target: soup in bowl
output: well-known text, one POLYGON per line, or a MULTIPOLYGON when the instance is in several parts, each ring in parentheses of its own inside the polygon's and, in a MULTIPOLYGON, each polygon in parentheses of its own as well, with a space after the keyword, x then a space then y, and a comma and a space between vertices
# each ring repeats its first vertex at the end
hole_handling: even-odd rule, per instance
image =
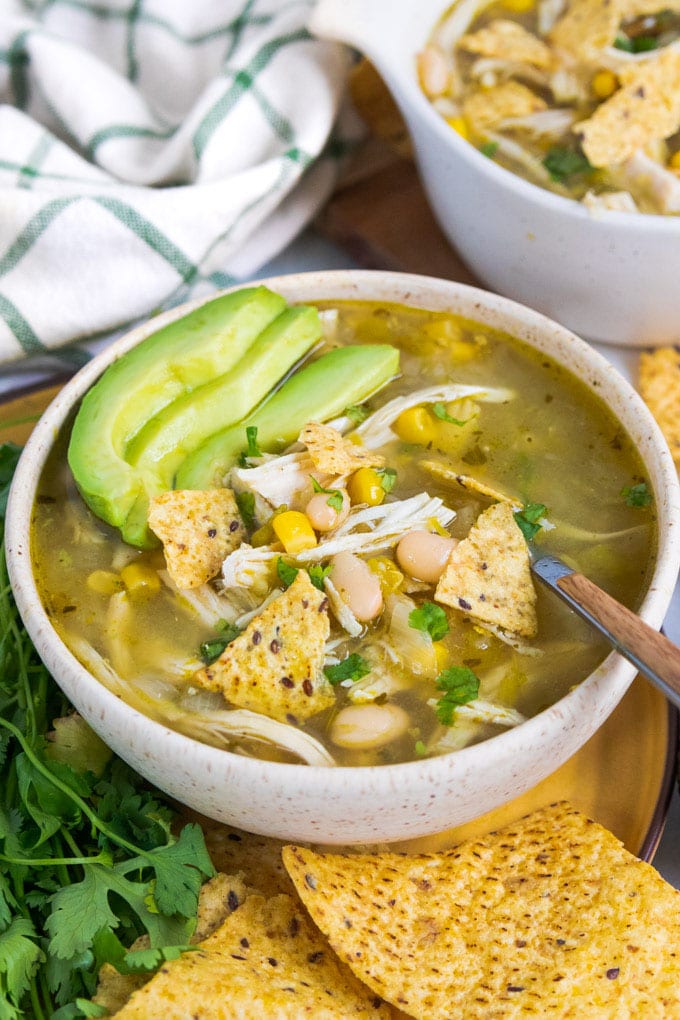
POLYGON ((528 543, 563 557, 657 626, 672 594, 678 560, 677 483, 668 452, 641 400, 604 360, 561 327, 513 303, 460 285, 397 274, 325 273, 283 278, 164 315, 120 341, 68 385, 38 425, 19 468, 9 507, 9 562, 20 610, 41 654, 78 710, 122 757, 167 792, 212 817, 285 838, 347 843, 408 838, 462 823, 512 798, 554 770, 592 734, 621 698, 635 670, 608 651, 561 603, 531 582, 528 543), (190 372, 204 373, 217 317, 230 349, 231 366, 197 382, 190 372))

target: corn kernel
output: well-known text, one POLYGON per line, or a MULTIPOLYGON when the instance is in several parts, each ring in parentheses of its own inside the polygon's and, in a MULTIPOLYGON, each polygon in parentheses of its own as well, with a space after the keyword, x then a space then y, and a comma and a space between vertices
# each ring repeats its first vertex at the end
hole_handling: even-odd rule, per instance
POLYGON ((524 13, 532 10, 535 4, 535 0, 503 0, 503 7, 515 13, 524 13))
POLYGON ((469 141, 469 129, 466 120, 461 116, 454 116, 452 117, 446 118, 447 122, 451 128, 459 134, 464 140, 469 141))
POLYGON ((121 571, 120 576, 126 588, 133 596, 147 596, 157 593, 160 589, 161 584, 159 576, 155 570, 143 562, 133 561, 125 566, 121 571))
POLYGON ((283 545, 285 552, 294 556, 305 550, 313 548, 317 545, 316 535, 308 518, 303 512, 290 510, 274 516, 271 521, 274 532, 283 545))
POLYGON ((604 99, 608 98, 615 92, 618 87, 618 80, 615 74, 608 70, 604 69, 597 72, 593 77, 591 83, 591 88, 594 94, 597 98, 604 99))
POLYGON ((432 517, 427 520, 427 526, 430 531, 445 538, 451 538, 450 532, 440 524, 436 517, 432 517))
POLYGON ((680 170, 680 149, 679 151, 674 152, 669 161, 669 167, 674 170, 680 170))
POLYGON ((120 576, 114 572, 98 569, 89 574, 86 582, 88 589, 98 594, 106 596, 110 596, 122 590, 123 586, 123 582, 120 576))
POLYGON ((440 671, 444 669, 448 666, 450 659, 449 651, 444 641, 433 641, 433 647, 435 652, 435 656, 437 668, 440 671))
POLYGON ((386 598, 400 589, 404 579, 403 573, 399 571, 395 564, 389 557, 383 556, 380 556, 367 559, 367 564, 372 572, 377 575, 380 582, 383 597, 386 598))
POLYGON ((380 475, 372 468, 363 467, 358 469, 348 480, 347 489, 352 504, 366 504, 370 506, 378 506, 384 501, 386 493, 381 483, 380 475))
POLYGON ((426 445, 430 442, 434 441, 437 435, 437 422, 426 408, 422 406, 418 406, 407 409, 400 414, 396 420, 393 427, 399 437, 405 442, 422 445, 426 445))

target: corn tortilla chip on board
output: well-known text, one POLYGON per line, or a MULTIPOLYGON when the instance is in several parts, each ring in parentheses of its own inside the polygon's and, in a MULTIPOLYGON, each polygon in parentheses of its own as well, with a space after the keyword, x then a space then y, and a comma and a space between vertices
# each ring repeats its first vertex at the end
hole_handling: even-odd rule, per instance
POLYGON ((198 587, 219 574, 223 560, 244 540, 245 532, 233 492, 228 489, 208 490, 174 490, 163 493, 151 499, 148 524, 162 542, 169 574, 179 589, 189 589, 198 587))
POLYGON ((582 148, 590 163, 597 168, 622 163, 650 142, 669 137, 680 127, 680 52, 668 49, 651 59, 632 67, 622 68, 619 73, 621 88, 609 99, 600 105, 589 119, 574 125, 574 130, 582 139, 582 148))
POLYGON ((680 1017, 680 895, 649 866, 633 857, 612 834, 563 802, 546 807, 499 831, 438 854, 409 856, 395 853, 343 855, 321 854, 295 847, 284 849, 284 861, 305 905, 340 957, 378 994, 420 1020, 512 1020, 529 1016, 600 1020, 618 1018, 669 1020, 680 1017))
POLYGON ((305 445, 317 470, 329 475, 340 476, 354 471, 362 467, 382 467, 386 461, 383 456, 353 443, 347 439, 336 429, 328 425, 310 422, 303 428, 298 440, 305 445))
POLYGON ((465 539, 454 548, 436 588, 435 600, 465 613, 473 620, 499 627, 510 634, 531 638, 537 633, 536 596, 530 572, 528 548, 521 532, 515 521, 511 507, 504 503, 496 503, 480 515, 465 539))
POLYGON ((139 989, 116 1015, 121 1020, 185 1020, 189 1018, 219 1020, 231 1018, 276 1018, 286 1020, 313 1017, 317 1020, 336 1020, 353 1017, 374 1020, 387 1020, 392 1014, 390 1008, 356 979, 349 968, 339 961, 298 903, 284 894, 268 900, 258 895, 251 895, 196 950, 166 964, 143 988, 139 989))
POLYGON ((464 99, 462 106, 464 116, 469 123, 473 123, 481 130, 492 128, 501 122, 509 118, 523 117, 546 109, 547 103, 529 88, 519 82, 510 81, 479 90, 464 99))
POLYGON ((676 466, 680 469, 680 350, 672 346, 641 353, 639 365, 639 390, 661 429, 668 443, 676 466))
POLYGON ((539 68, 550 68, 553 58, 549 47, 536 36, 517 22, 503 19, 496 19, 482 29, 463 36, 458 43, 459 47, 471 53, 487 57, 530 64, 539 68))
POLYGON ((239 707, 261 713, 279 721, 295 724, 328 707, 336 701, 333 690, 323 674, 324 648, 330 629, 327 596, 312 584, 306 571, 300 570, 290 587, 266 607, 235 640, 230 643, 215 662, 196 672, 191 679, 199 686, 222 693, 226 700, 239 707))

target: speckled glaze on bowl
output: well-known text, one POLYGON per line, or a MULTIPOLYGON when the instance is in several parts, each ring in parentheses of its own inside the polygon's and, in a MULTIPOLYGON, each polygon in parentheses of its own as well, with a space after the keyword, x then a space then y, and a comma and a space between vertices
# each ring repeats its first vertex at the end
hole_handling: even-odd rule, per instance
MULTIPOLYGON (((209 816, 252 831, 286 839, 345 844, 404 840, 436 832, 471 820, 516 797, 556 769, 592 735, 618 703, 633 678, 635 668, 613 653, 579 686, 554 705, 518 727, 482 743, 442 757, 391 766, 326 768, 259 761, 204 745, 171 730, 132 709, 91 676, 58 638, 41 604, 31 568, 30 521, 38 480, 58 431, 77 402, 109 363, 163 324, 185 313, 191 305, 173 310, 132 331, 90 363, 61 391, 36 427, 19 464, 10 496, 7 519, 7 551, 10 576, 21 615, 38 651, 68 697, 101 737, 141 774, 181 802, 209 816)), ((264 281, 291 301, 359 299, 393 302, 438 310, 450 310, 515 335, 570 369, 607 401, 635 443, 646 466, 657 503, 660 526, 658 556, 640 614, 653 626, 660 627, 672 594, 680 560, 680 492, 672 459, 653 419, 636 393, 607 361, 571 333, 537 313, 498 296, 448 281, 383 272, 316 272, 264 281)))
POLYGON ((422 49, 441 15, 452 5, 445 0, 317 0, 309 23, 310 31, 322 38, 345 42, 357 48, 375 64, 390 89, 408 125, 418 169, 433 212, 445 233, 477 277, 493 290, 534 307, 590 340, 635 346, 658 345, 678 340, 680 331, 680 216, 609 212, 594 216, 580 203, 548 191, 499 166, 461 138, 435 110, 418 85, 415 56, 422 49))

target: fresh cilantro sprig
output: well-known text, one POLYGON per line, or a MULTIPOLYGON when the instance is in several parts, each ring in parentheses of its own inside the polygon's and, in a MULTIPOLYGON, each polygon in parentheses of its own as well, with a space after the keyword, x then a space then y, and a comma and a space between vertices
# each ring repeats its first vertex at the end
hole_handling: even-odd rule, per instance
MULTIPOLYGON (((149 935, 154 953, 137 961, 138 968, 156 967, 156 962, 184 950, 194 929, 199 887, 213 871, 199 826, 187 825, 175 836, 171 830, 172 812, 155 791, 107 749, 77 715, 42 664, 22 624, 9 588, 3 543, 0 550, 0 756, 3 780, 0 789, 0 1015, 9 1019, 64 1020, 102 1013, 90 1000, 101 964, 123 960, 130 945, 142 934, 149 935)), ((3 540, 5 499, 20 449, 7 443, 0 447, 0 536, 3 540)))
POLYGON ((526 503, 522 510, 514 512, 514 518, 524 537, 527 542, 531 542, 542 526, 539 522, 547 512, 547 507, 539 503, 526 503))
POLYGON ((435 416, 440 420, 458 426, 462 426, 466 424, 469 419, 457 419, 449 414, 446 409, 446 405, 442 402, 436 402, 432 409, 435 416))
MULTIPOLYGON (((292 584, 300 570, 286 561, 280 556, 277 560, 277 574, 286 589, 292 584)), ((309 577, 313 585, 322 592, 324 589, 324 581, 331 571, 332 565, 312 564, 307 568, 309 577)))
POLYGON ((244 491, 236 494, 236 501, 242 520, 247 530, 252 530, 256 522, 255 515, 255 496, 253 492, 244 491))
POLYGON ((652 495, 646 482, 642 482, 631 486, 624 486, 620 492, 623 497, 627 506, 633 508, 647 508, 652 502, 652 495))
POLYGON ((311 564, 308 568, 308 574, 313 585, 318 589, 322 591, 324 590, 324 582, 326 578, 330 573, 332 568, 331 564, 324 565, 320 564, 311 564))
POLYGON ((433 641, 440 641, 449 631, 448 617, 442 607, 434 603, 426 601, 409 613, 408 620, 410 627, 428 633, 433 641))
POLYGON ((330 497, 326 501, 327 505, 338 513, 342 512, 343 504, 343 495, 341 491, 337 489, 326 489, 312 476, 310 476, 315 494, 316 493, 326 494, 330 497))
POLYGON ((437 703, 435 710, 438 720, 444 725, 449 726, 453 722, 456 708, 476 699, 478 695, 480 683, 479 679, 473 671, 467 667, 455 666, 444 670, 435 680, 437 689, 443 692, 437 703))
POLYGON ((557 145, 550 147, 542 162, 544 167, 549 173, 552 180, 559 183, 563 183, 569 178, 577 174, 588 173, 594 169, 584 154, 576 150, 557 145))
POLYGON ((355 427, 362 423, 369 415, 368 409, 362 405, 350 405, 345 408, 344 415, 347 416, 355 427))
POLYGON ((358 653, 352 653, 343 660, 336 664, 324 667, 324 673, 326 677, 332 685, 336 685, 346 680, 357 681, 371 672, 371 664, 358 653))
POLYGON ((239 456, 239 465, 242 467, 250 467, 249 460, 259 458, 263 455, 257 441, 258 430, 257 426, 246 426, 246 441, 247 445, 246 450, 241 452, 239 456))
POLYGON ((394 468, 387 467, 375 469, 377 474, 378 474, 381 487, 386 494, 392 493, 397 480, 397 472, 394 468))
POLYGON ((235 625, 225 620, 221 620, 217 628, 220 632, 220 636, 204 642, 200 645, 199 653, 200 657, 205 664, 209 665, 217 660, 228 645, 243 631, 235 625))

